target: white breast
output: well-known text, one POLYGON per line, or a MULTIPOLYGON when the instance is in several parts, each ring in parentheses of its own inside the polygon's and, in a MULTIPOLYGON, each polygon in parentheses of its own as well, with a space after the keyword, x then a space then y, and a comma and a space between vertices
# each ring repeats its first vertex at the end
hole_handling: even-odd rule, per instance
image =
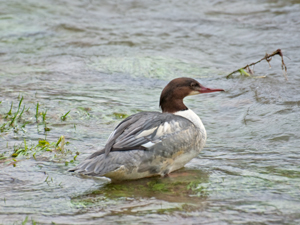
POLYGON ((204 126, 201 120, 198 116, 198 115, 194 113, 191 109, 187 109, 189 110, 179 111, 173 114, 180 116, 181 116, 191 121, 195 126, 201 130, 201 131, 205 136, 205 141, 206 139, 206 131, 204 126))

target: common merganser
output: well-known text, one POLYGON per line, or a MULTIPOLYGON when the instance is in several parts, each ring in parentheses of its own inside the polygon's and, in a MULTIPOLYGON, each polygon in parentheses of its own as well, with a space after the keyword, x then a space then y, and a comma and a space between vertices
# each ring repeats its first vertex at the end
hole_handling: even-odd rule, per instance
POLYGON ((181 168, 192 159, 197 156, 205 145, 207 135, 205 128, 200 119, 192 110, 187 108, 183 103, 183 99, 187 96, 220 91, 225 91, 222 89, 212 89, 204 87, 197 81, 191 78, 182 77, 172 80, 163 90, 160 97, 160 106, 163 112, 142 112, 129 116, 118 125, 110 135, 104 148, 95 152, 74 168, 69 170, 71 173, 75 171, 81 174, 95 176, 104 176, 114 180, 130 180, 159 175, 165 176, 172 172, 181 168))

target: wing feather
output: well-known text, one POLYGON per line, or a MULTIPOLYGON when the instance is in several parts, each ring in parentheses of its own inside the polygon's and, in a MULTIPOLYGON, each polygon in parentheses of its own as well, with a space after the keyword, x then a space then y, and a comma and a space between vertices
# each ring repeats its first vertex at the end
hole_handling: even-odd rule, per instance
POLYGON ((129 117, 120 123, 115 129, 110 136, 105 147, 105 155, 109 154, 109 152, 114 151, 121 151, 137 149, 143 149, 145 150, 150 148, 146 146, 152 146, 150 142, 155 143, 159 142, 169 135, 177 132, 190 126, 194 126, 192 122, 187 119, 183 117, 168 113, 150 112, 142 112, 133 115, 129 117))

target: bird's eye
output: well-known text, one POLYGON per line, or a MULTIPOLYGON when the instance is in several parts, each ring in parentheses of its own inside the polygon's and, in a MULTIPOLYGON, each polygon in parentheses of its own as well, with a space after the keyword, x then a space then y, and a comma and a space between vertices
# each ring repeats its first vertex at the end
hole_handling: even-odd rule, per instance
POLYGON ((197 84, 195 83, 191 83, 191 87, 193 87, 193 88, 197 86, 197 84))

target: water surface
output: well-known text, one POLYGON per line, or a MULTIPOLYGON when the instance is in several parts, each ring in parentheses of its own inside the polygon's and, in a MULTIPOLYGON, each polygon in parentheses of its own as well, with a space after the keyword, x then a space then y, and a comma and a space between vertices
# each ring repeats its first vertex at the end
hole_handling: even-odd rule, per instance
POLYGON ((299 108, 300 104, 299 84, 300 16, 300 2, 295 0, 281 1, 175 1, 163 2, 139 1, 39 1, 35 0, 19 1, 1 1, 0 18, 0 169, 0 224, 52 224, 167 224, 300 224, 299 108), (169 80, 181 76, 194 77, 207 87, 226 89, 226 93, 215 93, 190 97, 185 100, 186 105, 198 114, 206 127, 208 135, 207 145, 200 154, 182 169, 168 178, 151 178, 110 185, 108 180, 76 176, 67 172, 69 168, 103 146, 110 132, 125 116, 142 111, 159 111, 158 101, 161 90, 169 80), (281 59, 277 55, 271 60, 271 69, 265 61, 255 66, 255 76, 267 76, 263 78, 249 78, 236 74, 230 79, 225 78, 228 73, 262 58, 266 52, 270 53, 282 48, 288 70, 287 82, 281 70, 281 59), (24 156, 10 157, 20 149, 24 149, 24 156), (64 150, 61 143, 56 144, 61 136, 65 137, 64 150), (15 114, 15 121, 10 125, 15 114))

